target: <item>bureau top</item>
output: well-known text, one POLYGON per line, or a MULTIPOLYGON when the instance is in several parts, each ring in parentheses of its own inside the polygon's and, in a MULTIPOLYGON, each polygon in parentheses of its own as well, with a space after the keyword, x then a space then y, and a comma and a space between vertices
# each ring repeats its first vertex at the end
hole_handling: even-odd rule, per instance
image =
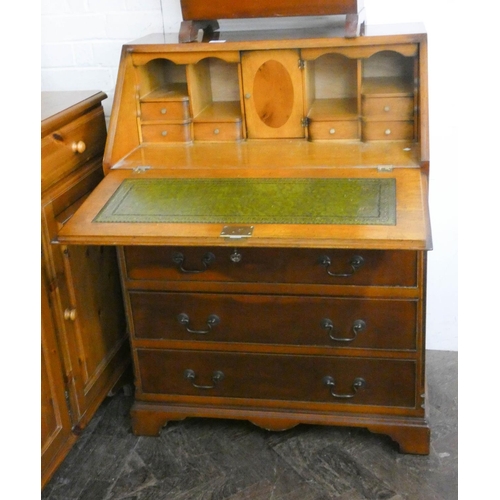
POLYGON ((75 119, 92 108, 100 105, 103 100, 107 98, 106 94, 100 91, 90 90, 86 91, 45 91, 41 92, 41 136, 43 137, 54 130, 75 119))
POLYGON ((170 51, 189 52, 202 50, 216 52, 222 50, 253 50, 261 48, 273 49, 292 47, 306 48, 311 47, 350 46, 365 46, 377 43, 416 43, 426 40, 426 31, 423 23, 410 23, 366 26, 365 35, 352 39, 346 39, 344 24, 334 23, 300 29, 230 30, 206 33, 200 41, 189 43, 178 43, 178 33, 159 33, 151 34, 125 44, 125 49, 139 52, 170 51))

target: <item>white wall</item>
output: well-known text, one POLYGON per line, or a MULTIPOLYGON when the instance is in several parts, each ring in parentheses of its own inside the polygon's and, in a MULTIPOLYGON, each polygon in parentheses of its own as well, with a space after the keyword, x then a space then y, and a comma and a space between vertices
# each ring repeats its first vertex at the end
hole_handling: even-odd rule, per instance
MULTIPOLYGON (((430 0, 365 0, 368 24, 383 24, 405 22, 423 22, 428 30, 429 42, 431 176, 430 204, 433 230, 434 250, 429 254, 427 344, 429 349, 458 350, 458 277, 457 166, 463 158, 458 156, 459 134, 463 126, 457 115, 457 103, 452 97, 457 90, 456 70, 462 66, 457 43, 460 37, 454 38, 462 18, 457 18, 450 14, 449 2, 437 2, 430 0)), ((110 112, 120 53, 121 44, 153 32, 177 32, 181 18, 180 0, 41 0, 41 90, 69 90, 92 89, 103 90, 110 97, 104 103, 106 115, 110 112)))

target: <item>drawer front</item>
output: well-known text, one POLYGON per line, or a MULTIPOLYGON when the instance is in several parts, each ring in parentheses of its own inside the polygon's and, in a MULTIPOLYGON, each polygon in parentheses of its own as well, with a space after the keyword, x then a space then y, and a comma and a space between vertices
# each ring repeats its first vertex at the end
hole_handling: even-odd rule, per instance
POLYGON ((243 248, 235 249, 224 247, 137 247, 133 246, 124 248, 128 279, 137 280, 147 280, 276 283, 284 283, 383 286, 417 286, 417 252, 409 251, 300 249, 243 248))
POLYGON ((139 384, 140 392, 154 394, 216 397, 229 399, 225 403, 231 404, 229 398, 260 399, 288 401, 316 402, 346 405, 373 405, 415 408, 416 366, 414 361, 406 360, 312 356, 279 355, 198 351, 138 349, 137 354, 140 379, 139 384))
POLYGON ((417 311, 417 300, 403 300, 351 299, 322 297, 297 297, 262 295, 229 295, 197 293, 129 292, 133 323, 133 333, 136 338, 177 340, 294 345, 345 348, 365 348, 403 350, 414 350, 416 345, 417 311))
POLYGON ((311 121, 308 128, 309 132, 309 140, 316 140, 359 139, 359 125, 358 121, 354 121, 339 121, 323 122, 311 121))
POLYGON ((174 101, 152 102, 145 102, 141 103, 141 118, 143 121, 156 120, 178 120, 182 121, 189 120, 190 116, 189 111, 189 104, 187 100, 182 101, 174 101))
POLYGON ((41 143, 41 173, 42 191, 46 189, 91 159, 103 154, 106 137, 106 128, 104 116, 102 109, 98 108, 84 115, 70 123, 42 138, 41 143))
POLYGON ((223 122, 219 123, 205 122, 198 122, 194 124, 194 137, 195 141, 233 141, 242 139, 242 129, 241 122, 223 122))
POLYGON ((363 129, 363 139, 367 141, 384 140, 412 140, 414 136, 414 127, 412 121, 370 121, 364 122, 363 129))
POLYGON ((191 123, 181 124, 162 123, 164 124, 153 124, 141 125, 143 142, 154 142, 158 143, 167 142, 189 142, 192 140, 191 131, 191 123))
POLYGON ((364 97, 362 103, 362 112, 364 116, 373 117, 380 117, 381 120, 411 120, 413 117, 413 109, 414 103, 412 97, 364 97))

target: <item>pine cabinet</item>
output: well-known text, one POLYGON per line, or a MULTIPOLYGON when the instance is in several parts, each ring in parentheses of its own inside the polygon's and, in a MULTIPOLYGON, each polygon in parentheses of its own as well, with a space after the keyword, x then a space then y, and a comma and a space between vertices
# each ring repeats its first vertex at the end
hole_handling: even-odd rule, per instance
POLYGON ((88 423, 102 401, 122 376, 130 362, 130 357, 115 248, 100 246, 69 246, 53 244, 59 232, 103 177, 102 159, 106 137, 106 127, 101 102, 106 96, 101 92, 42 92, 42 200, 41 204, 42 292, 42 488, 76 440, 79 433, 88 423))

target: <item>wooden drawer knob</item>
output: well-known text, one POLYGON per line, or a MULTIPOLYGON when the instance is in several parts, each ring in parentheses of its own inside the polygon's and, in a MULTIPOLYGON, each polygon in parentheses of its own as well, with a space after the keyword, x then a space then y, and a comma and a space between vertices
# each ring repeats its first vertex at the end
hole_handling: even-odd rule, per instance
POLYGON ((64 319, 66 320, 75 321, 76 317, 76 309, 74 308, 66 308, 64 312, 64 319))
POLYGON ((84 141, 79 141, 77 142, 73 142, 72 147, 73 152, 81 154, 82 153, 86 150, 86 145, 84 141))

